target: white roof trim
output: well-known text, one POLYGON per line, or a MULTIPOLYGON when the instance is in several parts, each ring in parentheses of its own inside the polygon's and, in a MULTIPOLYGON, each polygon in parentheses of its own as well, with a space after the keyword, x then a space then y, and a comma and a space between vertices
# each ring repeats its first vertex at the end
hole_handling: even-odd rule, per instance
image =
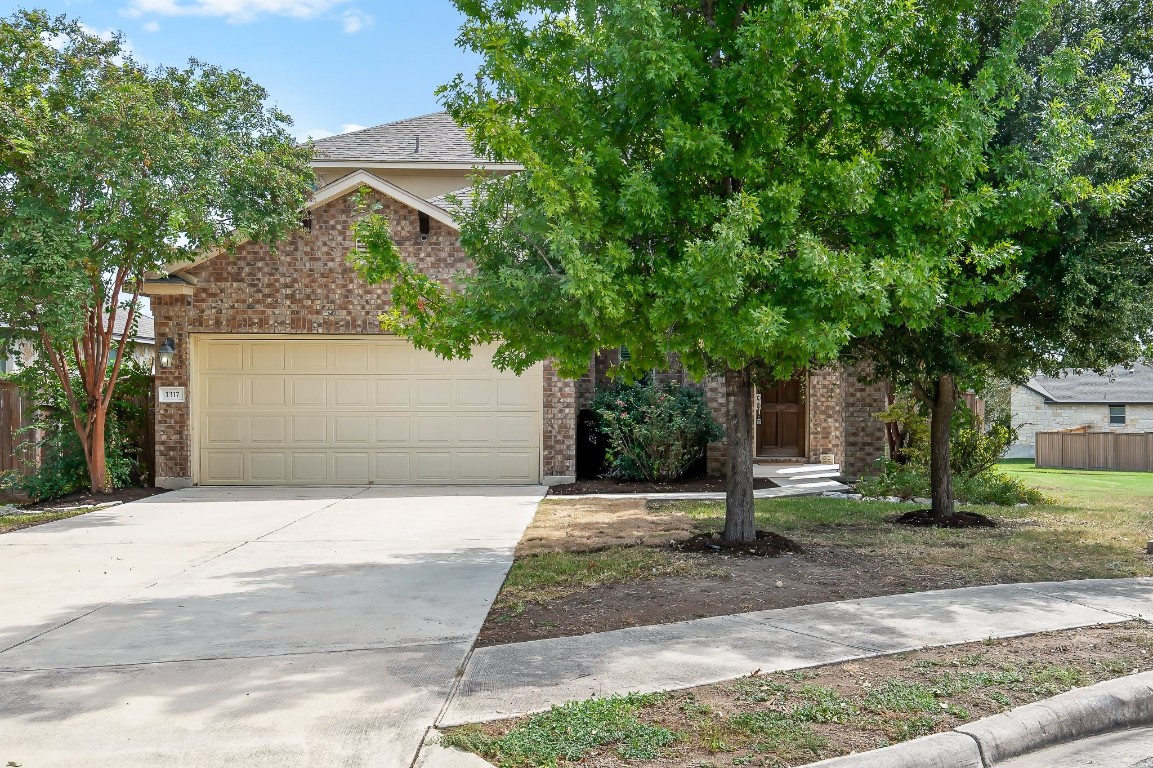
MULTIPOLYGON (((307 204, 308 208, 317 207, 348 194, 362 186, 368 186, 410 207, 422 212, 454 229, 459 231, 459 226, 448 211, 398 186, 364 170, 357 170, 314 191, 307 204)), ((185 278, 175 273, 192 268, 208 261, 225 252, 225 249, 214 249, 203 253, 193 260, 169 264, 167 268, 167 274, 185 278)))
POLYGON ((357 170, 317 190, 309 201, 309 208, 319 206, 344 196, 362 186, 368 186, 457 230, 459 226, 449 212, 391 182, 385 180, 365 170, 357 170))

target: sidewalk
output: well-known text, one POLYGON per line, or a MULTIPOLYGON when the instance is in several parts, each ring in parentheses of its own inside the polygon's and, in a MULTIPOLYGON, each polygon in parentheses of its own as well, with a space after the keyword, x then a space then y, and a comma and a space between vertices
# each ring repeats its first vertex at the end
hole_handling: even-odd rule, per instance
POLYGON ((436 725, 440 727, 504 718, 544 710, 555 704, 597 696, 676 689, 722 681, 761 671, 789 670, 902 651, 1108 623, 1153 616, 1153 578, 1000 585, 897 595, 750 613, 477 649, 473 652, 451 700, 436 725))
MULTIPOLYGON (((844 492, 850 488, 840 481, 840 467, 836 464, 825 465, 817 464, 754 464, 754 478, 770 478, 778 487, 754 490, 754 498, 758 499, 818 495, 827 492, 844 492)), ((713 492, 698 492, 628 493, 567 494, 551 497, 558 499, 598 498, 611 499, 647 498, 657 500, 723 500, 726 496, 725 491, 713 492)))

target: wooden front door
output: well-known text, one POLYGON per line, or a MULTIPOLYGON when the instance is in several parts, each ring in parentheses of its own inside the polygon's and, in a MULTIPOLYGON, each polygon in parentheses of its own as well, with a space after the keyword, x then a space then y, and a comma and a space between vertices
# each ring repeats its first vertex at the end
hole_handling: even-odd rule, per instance
POLYGON ((756 455, 767 457, 803 457, 805 453, 806 410, 803 400, 803 374, 787 381, 758 385, 757 392, 756 437, 756 455))

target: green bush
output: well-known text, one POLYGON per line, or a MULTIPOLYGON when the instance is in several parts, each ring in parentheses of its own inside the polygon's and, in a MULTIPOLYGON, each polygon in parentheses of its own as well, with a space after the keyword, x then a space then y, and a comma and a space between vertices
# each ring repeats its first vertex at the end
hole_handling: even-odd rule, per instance
MULTIPOLYGON (((1045 503, 1049 500, 1037 490, 996 470, 995 466, 1005 452, 1017 439, 1018 433, 1005 418, 988 426, 964 404, 960 402, 951 422, 951 451, 950 462, 955 499, 976 504, 990 504, 1045 503)), ((860 480, 856 490, 867 496, 895 496, 905 499, 930 496, 931 488, 929 473, 929 420, 922 407, 910 396, 898 398, 889 409, 876 415, 879 420, 896 422, 905 440, 899 460, 881 460, 877 475, 860 480)))
POLYGON ((629 480, 668 481, 680 477, 693 463, 704 455, 708 443, 720 439, 725 431, 712 417, 702 390, 669 382, 664 388, 648 382, 627 386, 620 386, 596 393, 591 408, 599 414, 601 432, 608 438, 610 475, 629 480))
MULTIPOLYGON (((89 488, 89 477, 82 444, 73 425, 64 391, 54 372, 34 362, 20 371, 4 377, 19 385, 36 412, 33 422, 22 436, 22 446, 33 449, 42 458, 36 470, 28 475, 10 471, 0 478, 0 487, 25 493, 35 501, 56 499, 89 488)), ((142 440, 148 416, 145 397, 152 385, 151 373, 145 365, 127 359, 122 366, 113 402, 109 410, 105 434, 105 453, 108 479, 113 488, 140 484, 147 478, 149 457, 145 456, 142 440)), ((74 391, 83 392, 78 379, 72 383, 74 391)))

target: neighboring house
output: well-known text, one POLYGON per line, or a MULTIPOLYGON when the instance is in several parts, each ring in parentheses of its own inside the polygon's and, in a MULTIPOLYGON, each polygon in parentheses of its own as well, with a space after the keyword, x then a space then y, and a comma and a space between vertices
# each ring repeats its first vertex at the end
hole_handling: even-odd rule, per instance
MULTIPOLYGON (((143 363, 150 363, 155 355, 156 343, 153 325, 153 318, 149 316, 140 316, 137 323, 136 333, 131 340, 132 357, 143 363)), ((7 352, 0 351, 0 373, 13 373, 35 359, 36 353, 34 343, 23 339, 18 339, 7 352)), ((122 311, 118 311, 115 321, 113 347, 111 351, 113 360, 116 352, 116 345, 124 332, 126 314, 122 311)))
POLYGON ((1153 366, 1135 365, 1131 368, 1115 368, 1102 375, 1090 372, 1077 374, 1073 373, 1056 377, 1037 376, 1022 386, 1013 387, 1011 394, 1012 424, 1019 429, 1019 441, 1011 447, 1006 457, 1035 457, 1036 432, 1074 430, 1140 432, 1153 431, 1153 366))
MULTIPOLYGON (((147 282, 158 340, 173 339, 176 352, 172 367, 157 369, 157 385, 166 389, 156 409, 157 485, 440 483, 553 483, 571 481, 576 473, 576 422, 598 383, 603 385, 614 352, 597 355, 580 381, 562 380, 547 361, 518 376, 493 369, 490 348, 479 349, 469 361, 443 361, 380 329, 378 315, 389 306, 389 289, 362 283, 346 262, 355 210, 354 192, 366 185, 389 219, 393 236, 404 256, 434 277, 447 279, 470 266, 444 195, 467 187, 475 167, 493 175, 517 172, 517 165, 491 163, 475 155, 465 132, 441 112, 316 141, 314 167, 321 183, 309 203, 304 229, 291 235, 272 253, 267 246, 248 243, 233 254, 206 254, 196 260, 175 265, 147 282)), ((756 450, 762 456, 843 462, 848 473, 862 473, 885 451, 884 428, 871 415, 886 406, 882 387, 859 384, 853 372, 832 367, 809 371, 795 381, 763 388, 756 450)), ((724 403, 722 382, 709 380, 705 385, 714 414, 723 421, 724 403)), ((723 470, 724 445, 709 446, 710 470, 723 470)))

